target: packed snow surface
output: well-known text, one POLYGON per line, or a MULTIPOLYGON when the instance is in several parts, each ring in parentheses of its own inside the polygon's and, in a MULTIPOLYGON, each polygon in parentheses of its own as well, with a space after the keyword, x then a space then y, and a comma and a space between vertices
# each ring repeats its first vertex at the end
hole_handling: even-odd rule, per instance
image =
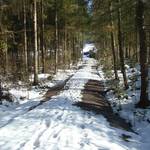
POLYGON ((52 99, 46 102, 32 110, 28 111, 30 107, 34 106, 40 99, 35 99, 28 101, 25 103, 13 106, 0 106, 0 150, 143 150, 143 141, 141 141, 141 137, 135 134, 111 127, 105 118, 101 115, 97 115, 91 112, 86 111, 79 108, 73 105, 72 104, 78 101, 82 101, 82 95, 81 90, 84 89, 84 85, 87 83, 89 79, 98 80, 103 80, 103 74, 102 70, 99 71, 100 75, 93 73, 97 71, 91 67, 98 63, 93 59, 85 59, 82 67, 77 71, 67 83, 64 90, 57 95, 52 97, 52 99), (122 134, 129 135, 132 137, 127 141, 121 138, 122 134))

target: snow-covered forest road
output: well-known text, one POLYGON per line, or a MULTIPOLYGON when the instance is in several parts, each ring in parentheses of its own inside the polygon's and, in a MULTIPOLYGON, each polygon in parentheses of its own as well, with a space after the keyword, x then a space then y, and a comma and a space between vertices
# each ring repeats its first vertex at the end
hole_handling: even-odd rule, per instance
POLYGON ((103 73, 100 68, 99 71, 92 67, 98 64, 95 59, 86 59, 83 65, 70 79, 67 83, 64 88, 59 94, 54 96, 48 101, 29 111, 28 112, 29 108, 37 104, 37 101, 31 101, 20 105, 16 108, 12 109, 10 113, 3 111, 3 115, 1 116, 0 129, 0 150, 61 150, 126 150, 140 150, 142 145, 140 143, 140 136, 136 135, 136 134, 119 129, 110 126, 108 121, 103 116, 99 114, 95 114, 92 112, 83 110, 79 107, 71 104, 82 101, 82 95, 81 91, 84 89, 84 85, 90 80, 103 81, 103 73), (128 142, 124 139, 122 135, 130 135, 131 137, 128 142))

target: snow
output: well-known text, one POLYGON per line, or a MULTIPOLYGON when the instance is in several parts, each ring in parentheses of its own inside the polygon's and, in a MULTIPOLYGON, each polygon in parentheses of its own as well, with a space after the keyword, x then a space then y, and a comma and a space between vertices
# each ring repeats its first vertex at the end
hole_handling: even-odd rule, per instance
MULTIPOLYGON (((22 86, 22 83, 20 83, 20 86, 16 86, 16 87, 10 89, 9 92, 9 93, 14 96, 13 97, 14 101, 18 103, 22 103, 21 104, 26 102, 32 99, 36 99, 34 100, 42 98, 43 96, 46 92, 48 87, 49 87, 55 86, 55 85, 60 83, 67 79, 68 77, 75 73, 76 69, 75 68, 73 69, 74 66, 71 66, 73 67, 69 70, 70 69, 63 70, 59 69, 56 74, 52 77, 52 80, 49 80, 48 77, 52 76, 49 74, 39 74, 38 77, 40 82, 40 86, 43 87, 47 87, 47 88, 42 89, 37 87, 31 86, 22 86)), ((32 80, 33 75, 30 79, 31 82, 32 80)), ((82 64, 80 63, 77 65, 79 66, 82 64)), ((5 102, 2 103, 6 104, 5 102)))
MULTIPOLYGON (((38 79, 41 80, 47 79, 47 78, 51 76, 51 74, 46 74, 48 73, 43 74, 45 73, 42 73, 38 74, 38 79)), ((32 74, 29 78, 29 79, 32 83, 34 79, 34 74, 32 74)))
MULTIPOLYGON (((97 65, 97 61, 93 59, 84 59, 83 66, 76 72, 74 74, 67 83, 63 91, 62 91, 57 95, 53 96, 50 100, 46 102, 32 110, 29 111, 29 108, 37 104, 40 100, 40 98, 36 98, 26 102, 18 105, 10 106, 0 105, 0 150, 82 150, 80 149, 87 150, 149 150, 149 138, 144 140, 138 135, 119 129, 110 126, 107 120, 101 115, 95 114, 91 112, 83 110, 73 104, 78 101, 82 101, 82 90, 89 79, 100 81, 100 80, 104 80, 104 74, 101 68, 99 68, 99 76, 96 70, 91 67, 97 65), (131 137, 128 142, 122 139, 122 134, 128 135, 132 136, 131 137)), ((147 135, 146 132, 142 132, 144 137, 147 135)), ((149 125, 145 128, 149 129, 149 125)))
MULTIPOLYGON (((150 131, 150 110, 149 108, 145 109, 141 109, 135 108, 135 103, 136 105, 140 98, 140 88, 141 84, 140 79, 141 81, 140 74, 140 67, 138 63, 135 67, 136 68, 131 68, 130 66, 126 65, 126 71, 128 79, 129 85, 130 85, 129 89, 125 91, 125 89, 119 98, 117 96, 113 91, 111 91, 107 94, 107 98, 110 102, 115 112, 117 113, 124 118, 133 125, 133 127, 134 131, 138 133, 141 138, 140 139, 140 145, 139 150, 148 150, 150 147, 150 141, 149 137, 150 131), (123 95, 127 95, 127 97, 125 96, 123 95)), ((120 88, 123 87, 123 79, 120 71, 118 71, 120 80, 120 88)), ((149 98, 150 96, 150 81, 149 83, 149 98)), ((150 74, 150 68, 149 70, 149 76, 150 74)))
POLYGON ((91 44, 85 44, 83 49, 83 53, 84 53, 88 52, 92 50, 92 51, 96 52, 96 48, 94 44, 93 43, 91 44))

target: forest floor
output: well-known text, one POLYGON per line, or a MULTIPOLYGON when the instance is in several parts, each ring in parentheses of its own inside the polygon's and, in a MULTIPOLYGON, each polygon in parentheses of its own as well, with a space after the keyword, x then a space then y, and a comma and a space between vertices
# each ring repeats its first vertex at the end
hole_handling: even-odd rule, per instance
POLYGON ((60 82, 59 87, 57 84, 50 88, 43 96, 34 98, 19 104, 13 105, 0 105, 0 149, 3 150, 82 150, 80 149, 87 150, 146 150, 150 146, 148 141, 143 142, 145 137, 135 133, 129 124, 123 119, 113 113, 111 106, 104 95, 105 94, 104 75, 101 67, 98 68, 98 64, 96 60, 92 59, 85 59, 77 71, 69 71, 72 72, 60 82))

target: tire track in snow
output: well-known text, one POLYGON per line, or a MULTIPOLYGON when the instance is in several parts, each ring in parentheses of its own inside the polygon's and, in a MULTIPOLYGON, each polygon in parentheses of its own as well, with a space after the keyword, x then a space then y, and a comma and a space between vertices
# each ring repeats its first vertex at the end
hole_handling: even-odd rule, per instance
MULTIPOLYGON (((39 149, 44 149, 42 148, 46 146, 44 145, 49 145, 48 147, 53 150, 54 149, 59 149, 63 147, 71 147, 75 144, 79 146, 79 149, 84 147, 84 144, 83 144, 86 140, 87 144, 86 142, 87 146, 89 143, 88 134, 85 130, 84 122, 86 121, 84 119, 85 113, 79 122, 81 122, 83 123, 76 126, 74 126, 74 124, 79 115, 77 112, 76 113, 69 111, 67 107, 65 106, 68 105, 64 103, 63 106, 62 112, 58 114, 57 115, 56 119, 58 119, 57 121, 55 120, 57 122, 54 127, 49 128, 41 137, 40 140, 42 144, 41 147, 36 148, 39 149), (76 139, 73 140, 75 134, 77 134, 76 139), (49 130, 54 130, 53 133, 49 130), (75 143, 70 143, 74 141, 75 143), (44 140, 47 139, 46 141, 44 140), (65 133, 65 137, 64 135, 65 133), (53 146, 54 144, 54 148, 53 146), (82 141, 84 142, 81 142, 82 141)), ((69 107, 76 108, 74 111, 78 111, 79 108, 77 108, 71 104, 69 107)), ((81 89, 80 91, 79 95, 81 93, 81 89)), ((78 83, 76 86, 78 87, 78 83)), ((84 82, 85 83, 88 81, 84 82)), ((65 102, 67 103, 66 100, 65 102)), ((69 109, 72 110, 71 108, 69 109)), ((90 118, 89 115, 88 117, 90 118)), ((59 97, 58 98, 59 100, 59 97)))

